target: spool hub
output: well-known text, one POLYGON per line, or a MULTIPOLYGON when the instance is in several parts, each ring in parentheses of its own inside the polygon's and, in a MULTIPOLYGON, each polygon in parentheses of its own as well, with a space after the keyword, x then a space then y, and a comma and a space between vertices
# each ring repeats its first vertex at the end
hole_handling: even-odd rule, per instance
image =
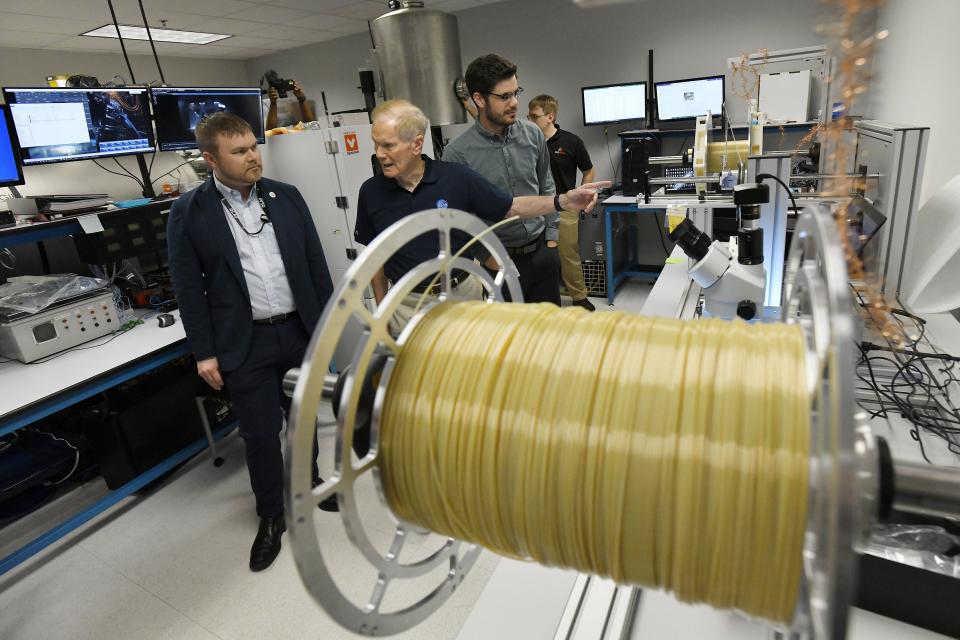
POLYGON ((875 508, 878 467, 870 431, 854 400, 855 360, 853 349, 856 333, 849 293, 847 267, 833 217, 825 207, 816 206, 804 213, 798 222, 786 266, 784 281, 783 320, 800 325, 806 334, 808 384, 811 394, 811 437, 809 479, 810 486, 804 554, 804 578, 792 631, 811 638, 838 640, 845 637, 857 576, 856 548, 875 508))

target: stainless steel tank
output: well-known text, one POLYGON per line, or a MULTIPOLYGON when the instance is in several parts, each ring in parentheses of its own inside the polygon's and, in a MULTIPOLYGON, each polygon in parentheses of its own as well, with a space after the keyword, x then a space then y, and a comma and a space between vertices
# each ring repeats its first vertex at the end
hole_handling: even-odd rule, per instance
POLYGON ((402 8, 386 14, 372 21, 372 31, 383 82, 385 95, 389 99, 399 98, 408 100, 420 107, 435 126, 462 123, 466 122, 466 114, 455 92, 455 83, 462 73, 458 25, 456 16, 424 7, 422 2, 404 2, 402 8))

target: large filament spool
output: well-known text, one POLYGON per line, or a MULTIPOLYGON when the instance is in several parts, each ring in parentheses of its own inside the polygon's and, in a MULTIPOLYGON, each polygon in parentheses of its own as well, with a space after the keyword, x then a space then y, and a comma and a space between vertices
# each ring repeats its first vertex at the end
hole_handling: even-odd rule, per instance
MULTIPOLYGON (((451 270, 461 269, 480 279, 492 302, 502 302, 501 287, 506 284, 514 301, 522 298, 516 272, 500 241, 491 233, 479 239, 501 267, 495 279, 471 260, 451 257, 451 234, 456 230, 479 236, 487 227, 472 215, 450 210, 436 210, 405 218, 380 235, 352 266, 338 286, 311 341, 294 391, 292 428, 289 432, 287 516, 295 560, 307 590, 340 625, 362 635, 389 635, 409 629, 435 612, 461 583, 480 553, 480 547, 449 538, 425 558, 405 565, 398 558, 411 526, 396 519, 392 545, 382 554, 370 542, 358 512, 354 484, 359 477, 372 471, 383 507, 390 512, 378 477, 378 422, 393 364, 413 326, 430 309, 426 306, 397 339, 390 336, 387 323, 402 300, 420 282, 438 272, 443 291, 440 301, 457 299, 450 285, 451 270), (313 519, 317 504, 335 493, 344 527, 358 553, 378 574, 367 601, 358 605, 340 591, 325 560, 313 519), (338 410, 334 474, 322 486, 312 489, 310 469, 316 418, 324 392, 330 397, 329 363, 351 318, 360 321, 365 328, 343 381, 338 410), (374 314, 366 310, 362 291, 391 255, 408 241, 433 228, 440 232, 440 254, 406 274, 390 291, 374 314), (403 609, 386 613, 379 609, 387 589, 446 565, 446 576, 426 597, 403 609), (373 405, 371 447, 363 458, 354 463, 352 450, 364 386, 380 372, 373 405)), ((868 429, 857 427, 852 390, 854 322, 848 297, 846 264, 828 211, 818 209, 804 214, 798 224, 785 278, 784 321, 802 326, 807 342, 807 367, 811 396, 811 434, 808 507, 804 548, 804 574, 790 633, 809 638, 844 638, 856 577, 855 546, 875 507, 876 464, 868 429)))

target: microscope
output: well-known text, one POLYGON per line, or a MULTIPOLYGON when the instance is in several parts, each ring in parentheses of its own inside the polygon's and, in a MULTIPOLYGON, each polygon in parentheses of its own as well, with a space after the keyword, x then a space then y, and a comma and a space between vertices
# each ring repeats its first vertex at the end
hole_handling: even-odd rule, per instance
POLYGON ((739 227, 737 233, 736 256, 721 242, 712 240, 686 218, 670 232, 670 238, 693 261, 688 276, 703 288, 704 298, 703 315, 729 319, 736 316, 748 321, 756 318, 763 309, 766 278, 763 251, 763 231, 760 227, 760 206, 770 201, 769 186, 758 183, 745 183, 734 187, 733 198, 739 214, 739 227))

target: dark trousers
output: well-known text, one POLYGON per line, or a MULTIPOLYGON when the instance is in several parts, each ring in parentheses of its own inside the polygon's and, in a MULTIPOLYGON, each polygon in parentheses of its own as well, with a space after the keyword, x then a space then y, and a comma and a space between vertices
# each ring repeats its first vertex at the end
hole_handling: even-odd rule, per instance
MULTIPOLYGON (((561 305, 559 286, 560 261, 558 249, 546 247, 544 233, 538 238, 536 250, 530 253, 510 256, 518 269, 524 301, 528 303, 545 302, 561 305)), ((507 301, 511 301, 508 289, 504 286, 504 294, 507 301)), ((487 269, 494 276, 494 271, 487 269)))
MULTIPOLYGON (((282 392, 282 379, 288 369, 300 366, 310 337, 298 318, 294 317, 284 322, 272 325, 255 325, 249 352, 245 360, 237 369, 223 373, 226 388, 235 412, 239 417, 239 431, 245 443, 247 464, 252 488, 255 495, 257 513, 261 518, 281 516, 284 510, 284 475, 280 436, 284 415, 290 416, 291 399, 282 392)), ((314 483, 319 482, 319 474, 314 464, 314 483)), ((317 444, 314 438, 314 461, 317 456, 317 444)))

